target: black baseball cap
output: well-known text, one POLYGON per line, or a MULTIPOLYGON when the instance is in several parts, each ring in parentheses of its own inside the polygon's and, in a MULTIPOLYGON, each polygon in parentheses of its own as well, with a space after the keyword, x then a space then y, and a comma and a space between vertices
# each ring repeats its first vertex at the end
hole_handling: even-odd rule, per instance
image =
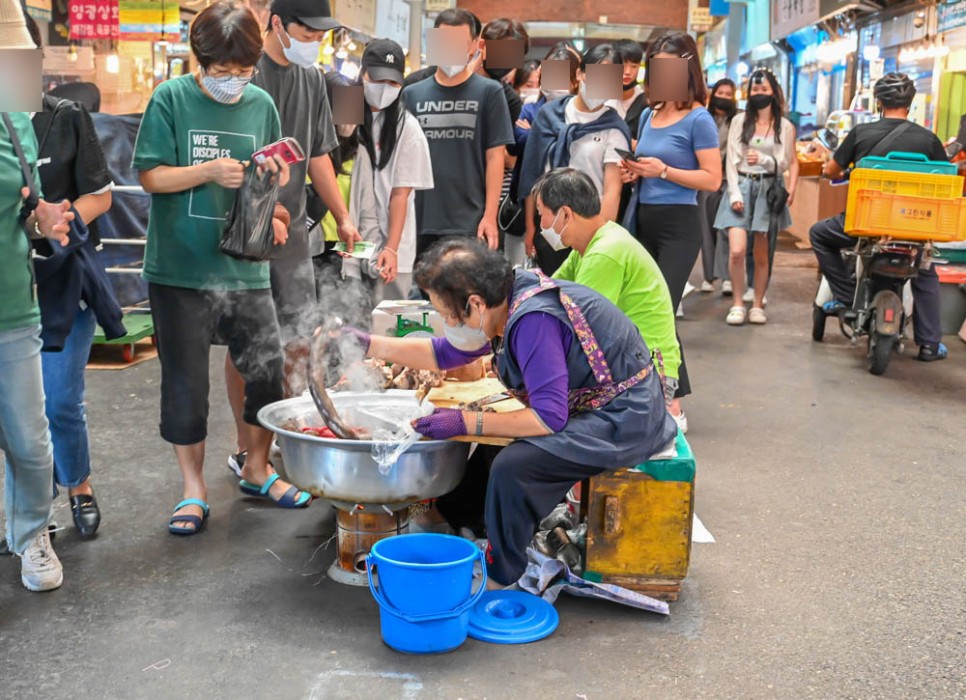
POLYGON ((389 39, 374 39, 367 44, 362 57, 361 64, 363 71, 367 73, 371 80, 391 80, 400 84, 404 82, 405 57, 401 45, 389 39))
POLYGON ((273 0, 271 6, 271 13, 286 17, 293 17, 306 26, 315 30, 330 30, 343 26, 340 22, 332 18, 331 6, 329 0, 273 0))

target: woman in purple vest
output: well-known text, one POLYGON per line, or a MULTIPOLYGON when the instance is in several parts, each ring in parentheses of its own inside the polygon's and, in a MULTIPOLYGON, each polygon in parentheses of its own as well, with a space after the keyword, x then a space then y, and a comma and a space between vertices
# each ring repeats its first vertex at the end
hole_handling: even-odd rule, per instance
POLYGON ((368 355, 414 368, 443 370, 461 366, 493 351, 494 366, 501 380, 527 407, 506 414, 440 409, 413 424, 417 431, 435 440, 468 435, 517 438, 497 455, 490 469, 485 505, 489 574, 497 585, 512 585, 523 573, 527 562, 526 549, 541 519, 549 514, 576 482, 607 470, 639 464, 669 445, 678 429, 665 408, 662 385, 639 331, 615 305, 594 291, 580 285, 550 279, 527 271, 513 270, 503 255, 472 242, 454 240, 437 243, 418 264, 414 277, 445 321, 445 338, 389 338, 347 329, 365 348, 368 355))

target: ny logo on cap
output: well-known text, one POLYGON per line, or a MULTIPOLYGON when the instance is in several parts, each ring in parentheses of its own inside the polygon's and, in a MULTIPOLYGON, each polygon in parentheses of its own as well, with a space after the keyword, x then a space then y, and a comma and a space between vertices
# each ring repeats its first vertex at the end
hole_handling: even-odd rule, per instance
POLYGON ((394 63, 394 56, 391 54, 387 54, 385 60, 387 63, 392 64, 394 63))

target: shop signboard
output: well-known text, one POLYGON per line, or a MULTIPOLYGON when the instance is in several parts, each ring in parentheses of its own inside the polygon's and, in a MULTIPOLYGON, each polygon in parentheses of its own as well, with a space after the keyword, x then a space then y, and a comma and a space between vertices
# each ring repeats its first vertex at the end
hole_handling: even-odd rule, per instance
POLYGON ((771 40, 776 41, 784 38, 801 28, 815 23, 819 20, 820 14, 819 0, 771 0, 771 40))
POLYGON ((425 8, 425 13, 439 13, 451 8, 455 7, 455 0, 424 0, 425 8))
POLYGON ((120 39, 130 41, 165 41, 176 43, 181 41, 180 20, 180 8, 174 3, 169 4, 153 0, 119 0, 120 39))
POLYGON ((690 20, 691 30, 695 32, 706 32, 711 29, 713 21, 709 8, 705 7, 693 7, 691 10, 691 16, 690 20))
POLYGON ((70 36, 70 40, 116 40, 120 37, 119 16, 119 0, 71 0, 68 4, 70 36))
POLYGON ((378 0, 378 9, 376 23, 376 35, 383 38, 388 38, 400 44, 404 50, 408 49, 409 41, 410 13, 410 4, 405 0, 378 0))
POLYGON ((949 31, 961 27, 966 26, 966 0, 960 0, 956 1, 948 0, 938 6, 938 30, 941 32, 949 31))
POLYGON ((27 0, 26 5, 29 14, 36 20, 51 21, 52 17, 52 0, 27 0))
POLYGON ((376 36, 376 16, 377 4, 376 0, 336 0, 334 15, 342 24, 368 36, 376 36))

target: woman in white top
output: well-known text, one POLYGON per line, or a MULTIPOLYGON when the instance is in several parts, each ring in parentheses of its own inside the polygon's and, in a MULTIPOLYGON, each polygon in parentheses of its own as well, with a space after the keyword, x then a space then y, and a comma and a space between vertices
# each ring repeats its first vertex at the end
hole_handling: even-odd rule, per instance
POLYGON ((728 229, 730 257, 729 263, 735 304, 729 311, 726 321, 730 325, 743 325, 746 319, 752 323, 763 324, 767 321, 763 302, 770 274, 769 229, 776 238, 777 232, 787 228, 792 222, 787 208, 793 200, 799 172, 795 146, 796 132, 793 124, 782 116, 784 107, 783 94, 775 76, 768 69, 756 68, 749 78, 749 96, 746 111, 735 116, 730 126, 726 158, 728 196, 722 199, 715 222, 715 228, 728 229), (756 237, 753 245, 754 265, 754 299, 751 311, 747 312, 742 300, 746 284, 745 263, 749 231, 756 237), (787 202, 781 212, 773 215, 769 210, 766 197, 769 189, 785 172, 789 173, 787 202))
POLYGON ((350 210, 364 240, 374 244, 376 252, 370 260, 346 260, 345 270, 348 277, 361 277, 368 282, 373 307, 385 298, 406 299, 409 294, 416 251, 415 189, 432 189, 434 185, 428 142, 415 117, 407 111, 400 97, 404 80, 405 58, 402 49, 396 42, 386 39, 376 39, 367 44, 361 63, 364 95, 368 107, 364 114, 364 122, 359 128, 360 145, 354 166, 350 199, 350 210))
POLYGON ((534 183, 542 173, 558 167, 570 167, 585 173, 594 183, 601 198, 601 213, 606 219, 618 221, 622 184, 620 167, 622 160, 616 149, 630 150, 630 134, 624 121, 604 99, 589 97, 586 71, 591 64, 622 64, 622 58, 610 44, 604 44, 593 48, 585 54, 576 75, 578 82, 578 95, 548 102, 541 107, 528 138, 521 173, 519 196, 526 196, 527 227, 526 246, 529 255, 536 255, 539 267, 548 275, 552 274, 568 256, 569 250, 553 246, 541 237, 536 237, 535 205, 529 193, 534 183), (562 138, 569 142, 569 150, 558 153, 557 144, 562 138))

